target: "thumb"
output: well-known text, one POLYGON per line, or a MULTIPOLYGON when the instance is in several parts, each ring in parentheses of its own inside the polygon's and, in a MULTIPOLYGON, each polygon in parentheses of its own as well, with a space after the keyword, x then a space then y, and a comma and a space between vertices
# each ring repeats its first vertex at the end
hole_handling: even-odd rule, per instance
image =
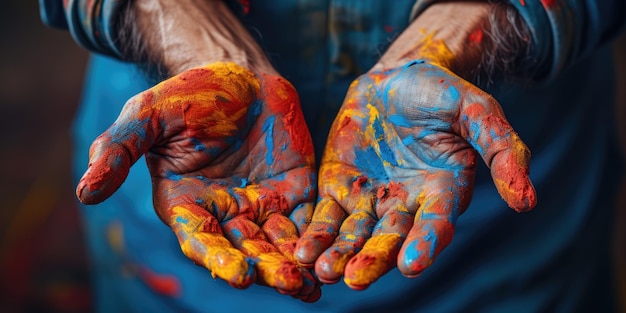
POLYGON ((500 106, 495 99, 487 95, 482 101, 472 103, 463 107, 461 115, 461 124, 465 132, 464 137, 480 154, 491 171, 492 177, 499 193, 509 206, 518 212, 528 211, 536 205, 536 197, 535 190, 529 178, 529 169, 530 151, 506 119, 500 106))
POLYGON ((153 110, 147 103, 153 98, 149 90, 129 100, 125 105, 117 120, 91 144, 88 168, 79 182, 76 191, 79 200, 85 204, 94 204, 102 202, 110 196, 119 188, 126 178, 132 165, 153 145, 161 127, 157 120, 152 118, 153 110))

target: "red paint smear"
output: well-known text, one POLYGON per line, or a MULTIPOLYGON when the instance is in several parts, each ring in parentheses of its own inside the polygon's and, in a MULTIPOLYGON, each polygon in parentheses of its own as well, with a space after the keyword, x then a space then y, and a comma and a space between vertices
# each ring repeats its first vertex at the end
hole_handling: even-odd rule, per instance
POLYGON ((295 151, 306 157, 312 157, 314 154, 312 140, 306 123, 300 107, 298 95, 294 87, 287 81, 280 77, 276 77, 264 76, 264 93, 269 108, 273 111, 284 112, 283 124, 289 135, 291 142, 290 147, 295 151), (286 99, 281 99, 279 94, 283 92, 287 93, 286 99))
POLYGON ((248 14, 250 9, 250 4, 249 0, 240 0, 240 2, 243 7, 244 14, 248 14))
POLYGON ((261 209, 263 209, 268 212, 279 212, 283 214, 288 214, 290 210, 289 205, 287 201, 280 191, 274 191, 268 190, 263 196, 258 199, 259 204, 261 209))
POLYGON ((556 0, 541 0, 541 2, 544 6, 546 9, 550 9, 556 7, 558 5, 558 1, 556 0))
POLYGON ((367 176, 359 176, 352 184, 352 193, 355 194, 360 194, 361 192, 362 186, 366 184, 368 179, 367 176))
POLYGON ((525 4, 525 0, 520 0, 520 4, 523 6, 527 5, 525 4))
POLYGON ((408 196, 408 192, 404 189, 402 184, 391 181, 387 187, 383 186, 380 186, 377 191, 377 198, 383 202, 390 198, 395 198, 399 199, 404 202, 406 202, 408 196))
POLYGON ((149 269, 143 266, 140 270, 140 278, 153 290, 158 294, 172 297, 180 294, 180 284, 176 277, 172 275, 160 275, 153 272, 149 269))
POLYGON ((497 155, 498 161, 493 163, 492 172, 494 177, 502 181, 508 189, 514 191, 514 193, 508 192, 502 192, 500 193, 509 206, 518 212, 527 211, 536 206, 536 193, 529 180, 528 173, 527 164, 518 164, 519 158, 511 151, 504 151, 497 155))
POLYGON ((389 33, 393 32, 394 28, 394 27, 390 25, 386 25, 385 24, 384 29, 387 33, 389 33))
POLYGON ((483 32, 481 28, 477 28, 470 34, 468 39, 470 43, 479 44, 482 42, 483 36, 483 32))

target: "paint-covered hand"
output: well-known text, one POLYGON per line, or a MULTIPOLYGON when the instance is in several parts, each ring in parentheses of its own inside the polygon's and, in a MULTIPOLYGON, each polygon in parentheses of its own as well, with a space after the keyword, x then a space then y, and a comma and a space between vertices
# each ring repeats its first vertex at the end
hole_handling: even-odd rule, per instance
POLYGON ((364 289, 395 266, 408 278, 419 275, 451 241, 458 216, 468 207, 472 194, 478 153, 490 168, 496 187, 508 205, 517 211, 527 211, 535 205, 535 192, 528 176, 529 150, 509 124, 495 99, 442 67, 421 61, 414 61, 393 70, 366 73, 353 83, 329 134, 319 173, 319 199, 311 224, 296 245, 296 259, 305 266, 313 267, 321 282, 335 283, 343 276, 346 284, 354 289, 364 289))
POLYGON ((236 288, 244 288, 255 282, 276 288, 279 292, 296 296, 306 301, 315 301, 319 296, 319 286, 309 271, 298 267, 293 254, 296 241, 312 216, 315 193, 315 162, 311 139, 300 108, 298 96, 291 84, 280 76, 255 74, 233 63, 215 63, 183 72, 130 99, 113 125, 95 140, 90 150, 89 167, 76 190, 81 201, 88 204, 101 202, 115 192, 125 179, 132 164, 144 154, 152 179, 154 205, 157 214, 176 234, 184 254, 236 288))

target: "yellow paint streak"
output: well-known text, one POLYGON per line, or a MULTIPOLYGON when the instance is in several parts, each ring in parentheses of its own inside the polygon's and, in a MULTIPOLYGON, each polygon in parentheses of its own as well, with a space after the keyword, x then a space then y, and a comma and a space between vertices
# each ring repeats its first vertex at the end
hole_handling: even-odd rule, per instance
POLYGON ((530 156, 530 152, 528 148, 517 134, 513 133, 511 135, 513 147, 512 148, 514 153, 516 157, 516 161, 520 166, 524 167, 528 167, 528 163, 530 156))
POLYGON ((334 201, 326 200, 321 200, 317 205, 314 211, 313 216, 313 221, 330 223, 335 224, 334 218, 336 214, 332 214, 336 209, 336 205, 334 201))
POLYGON ((338 257, 339 258, 334 259, 334 261, 332 264, 332 271, 335 273, 343 273, 346 266, 352 256, 352 254, 343 254, 338 257))
POLYGON ((243 284, 248 272, 248 264, 246 261, 246 256, 240 251, 232 247, 229 241, 221 235, 218 234, 197 232, 193 234, 191 238, 181 244, 181 248, 186 255, 197 261, 200 260, 202 264, 209 270, 214 278, 218 277, 235 284, 243 284), (195 244, 200 244, 204 246, 207 252, 203 255, 199 255, 199 252, 195 244))
POLYGON ((427 59, 432 63, 437 64, 443 67, 448 67, 451 63, 454 58, 453 54, 443 40, 435 38, 435 32, 427 33, 425 29, 422 29, 421 32, 425 37, 417 43, 414 53, 420 58, 427 59))
POLYGON ((397 253, 397 249, 393 248, 398 246, 403 238, 398 234, 383 234, 373 237, 368 240, 361 251, 355 258, 357 258, 350 264, 350 268, 343 280, 348 286, 366 286, 374 282, 391 268, 392 264, 396 257, 391 255, 391 253, 397 253))
POLYGON ((290 268, 296 268, 295 262, 290 262, 285 256, 278 252, 269 252, 261 251, 254 241, 242 241, 242 249, 248 252, 251 257, 255 257, 257 262, 256 267, 258 277, 269 286, 287 290, 297 290, 301 288, 302 284, 302 280, 299 272, 289 271, 290 268))
POLYGON ((291 268, 296 268, 295 263, 288 263, 286 259, 278 252, 273 252, 271 253, 265 253, 261 254, 257 257, 258 261, 257 266, 257 273, 264 282, 270 286, 288 290, 299 290, 302 286, 302 280, 299 272, 291 272, 289 271, 285 273, 280 269, 286 265, 291 268))
POLYGON ((515 189, 510 187, 511 186, 508 181, 496 178, 494 179, 494 183, 496 186, 498 191, 501 195, 503 199, 507 200, 517 198, 517 193, 515 189))
MULTIPOLYGON (((383 164, 388 167, 393 165, 388 161, 383 158, 380 153, 381 153, 380 142, 385 140, 384 134, 390 134, 395 132, 395 130, 390 129, 388 124, 384 120, 380 118, 380 113, 376 107, 368 103, 366 106, 369 112, 369 116, 368 125, 365 133, 370 139, 372 143, 376 145, 376 152, 383 164), (383 134, 377 135, 375 130, 373 126, 376 119, 380 119, 380 124, 383 130, 383 134)), ((402 165, 403 161, 401 158, 397 158, 396 161, 399 165, 402 165)))
POLYGON ((232 247, 231 243, 221 234, 196 231, 202 227, 206 220, 197 217, 181 206, 172 208, 173 214, 172 220, 179 218, 187 220, 187 223, 175 223, 180 228, 186 237, 179 243, 184 254, 193 260, 201 264, 209 270, 214 278, 218 277, 227 281, 232 284, 241 285, 248 279, 247 274, 249 270, 245 255, 240 251, 232 247))
POLYGON ((280 87, 282 88, 277 88, 274 90, 281 100, 287 100, 289 97, 289 93, 285 90, 287 89, 280 87))

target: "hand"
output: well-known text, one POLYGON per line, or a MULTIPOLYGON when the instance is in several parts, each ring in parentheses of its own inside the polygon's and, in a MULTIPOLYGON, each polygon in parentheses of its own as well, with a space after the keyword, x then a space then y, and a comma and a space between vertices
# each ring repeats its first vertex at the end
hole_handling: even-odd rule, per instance
POLYGON ((458 216, 466 209, 471 199, 476 168, 476 151, 489 167, 497 189, 506 202, 517 211, 527 211, 535 205, 535 192, 528 176, 529 151, 507 121, 498 103, 489 95, 440 66, 420 61, 414 61, 392 70, 371 72, 360 77, 351 85, 343 105, 330 131, 319 173, 319 198, 311 224, 296 245, 296 259, 305 266, 314 266, 319 279, 325 283, 336 283, 343 274, 345 283, 353 289, 364 289, 395 266, 406 276, 415 277, 423 271, 451 241, 458 216))
POLYGON ((295 89, 284 79, 275 75, 256 75, 233 63, 215 63, 186 71, 130 99, 113 125, 95 140, 90 150, 89 167, 76 190, 81 201, 88 204, 101 202, 117 190, 127 176, 130 166, 144 154, 152 178, 154 203, 157 214, 176 233, 184 254, 236 288, 244 288, 255 282, 276 288, 279 292, 296 296, 306 301, 315 301, 319 296, 319 286, 309 272, 297 266, 293 254, 295 244, 300 232, 304 231, 311 216, 315 194, 314 154, 311 139, 302 114, 295 89))

